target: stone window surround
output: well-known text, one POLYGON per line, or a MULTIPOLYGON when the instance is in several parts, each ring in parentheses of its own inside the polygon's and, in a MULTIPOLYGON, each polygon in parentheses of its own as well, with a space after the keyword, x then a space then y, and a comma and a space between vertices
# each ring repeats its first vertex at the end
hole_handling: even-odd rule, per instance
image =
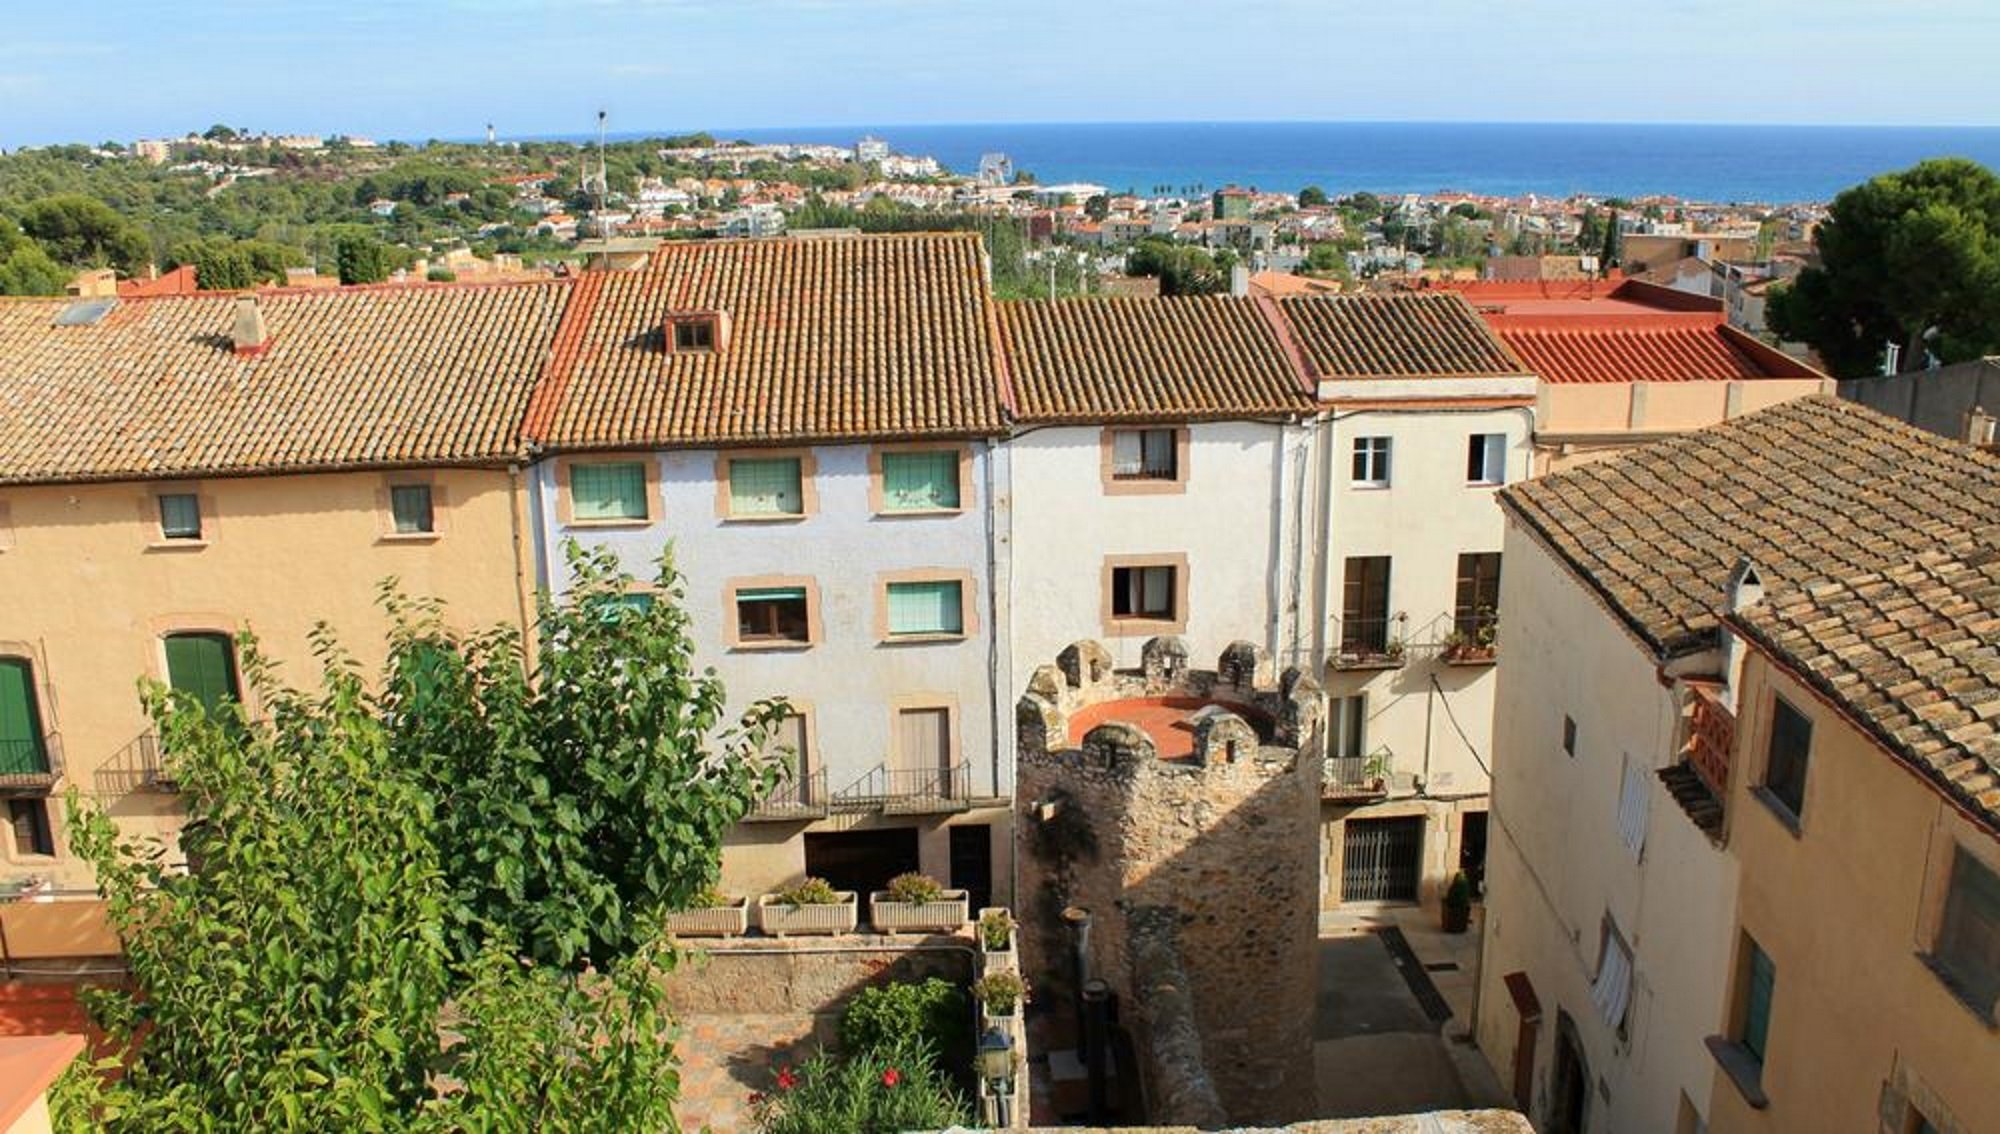
POLYGON ((879 644, 889 646, 962 641, 979 635, 977 594, 973 574, 967 570, 938 567, 925 567, 877 573, 874 584, 875 602, 873 629, 879 644), (906 582, 957 582, 960 588, 961 633, 950 633, 891 635, 889 624, 889 584, 906 582))
POLYGON ((869 492, 869 510, 876 517, 894 519, 958 515, 972 509, 975 496, 973 483, 971 445, 963 442, 911 442, 871 445, 868 454, 869 492), (948 452, 956 452, 958 459, 959 507, 954 509, 929 509, 889 510, 885 508, 883 458, 885 454, 898 453, 948 452))
POLYGON ((715 458, 714 477, 716 488, 716 519, 726 523, 794 523, 812 517, 819 510, 815 479, 816 459, 810 448, 781 448, 777 449, 735 449, 718 451, 715 458), (753 514, 736 514, 731 509, 730 465, 734 460, 778 460, 795 459, 799 466, 800 494, 800 511, 793 513, 753 514))
POLYGON ((558 457, 555 462, 556 496, 556 514, 559 524, 565 527, 592 529, 643 528, 660 520, 662 512, 661 482, 658 461, 651 452, 606 451, 558 457), (644 518, 580 520, 574 516, 571 473, 576 465, 625 464, 638 462, 643 470, 647 514, 644 518))
POLYGON ((805 651, 823 642, 820 596, 816 578, 806 575, 760 575, 729 578, 724 584, 723 603, 723 634, 726 648, 732 651, 762 652, 805 651), (740 635, 737 595, 739 591, 768 588, 803 588, 805 592, 807 637, 803 642, 786 640, 770 641, 744 641, 740 635))
POLYGON ((434 472, 412 471, 413 472, 384 474, 374 495, 379 526, 378 543, 424 543, 439 540, 448 531, 450 510, 448 491, 434 472), (396 530, 392 491, 395 487, 425 486, 430 490, 432 529, 427 532, 400 532, 396 530))
POLYGON ((1184 634, 1188 625, 1189 563, 1186 553, 1108 555, 1103 558, 1101 568, 1101 621, 1103 632, 1110 637, 1148 637, 1166 634, 1184 634), (1173 593, 1174 618, 1114 617, 1114 581, 1116 568, 1155 567, 1172 567, 1175 573, 1173 593))
POLYGON ((149 486, 139 504, 141 519, 150 535, 145 550, 151 552, 197 551, 207 547, 216 541, 219 516, 215 498, 199 481, 184 481, 149 486), (169 538, 163 532, 160 501, 163 496, 191 495, 196 498, 201 534, 197 539, 169 538))
POLYGON ((1138 423, 1129 425, 1107 426, 1100 432, 1100 475, 1104 495, 1152 495, 1185 494, 1188 486, 1191 439, 1191 427, 1184 425, 1138 423), (1144 478, 1120 479, 1113 475, 1114 459, 1114 436, 1120 432, 1170 431, 1174 434, 1175 476, 1172 480, 1144 478))

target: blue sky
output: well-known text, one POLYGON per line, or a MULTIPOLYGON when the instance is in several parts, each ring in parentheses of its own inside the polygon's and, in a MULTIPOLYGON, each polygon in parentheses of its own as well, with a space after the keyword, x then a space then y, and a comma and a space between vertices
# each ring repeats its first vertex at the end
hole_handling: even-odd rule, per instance
POLYGON ((503 135, 587 132, 603 106, 616 130, 962 122, 1314 119, 2000 125, 2000 98, 1991 93, 1991 62, 2000 52, 2000 4, 1992 0, 1657 0, 1644 4, 1583 5, 1570 0, 406 0, 104 0, 84 6, 39 2, 10 5, 0 53, 0 146, 167 135, 219 121, 260 129, 412 138, 477 136, 491 120, 503 135))

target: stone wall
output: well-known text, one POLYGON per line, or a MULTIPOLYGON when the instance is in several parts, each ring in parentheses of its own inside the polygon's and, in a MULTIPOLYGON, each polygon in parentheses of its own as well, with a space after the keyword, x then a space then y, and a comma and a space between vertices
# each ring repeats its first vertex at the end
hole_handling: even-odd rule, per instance
MULTIPOLYGON (((1042 896, 1023 938, 1024 961, 1041 996, 1065 1006, 1070 995, 1066 939, 1056 914, 1066 904, 1092 911, 1090 957, 1094 975, 1107 981, 1126 1006, 1125 1019, 1146 1020, 1144 981, 1135 980, 1133 912, 1150 906, 1171 912, 1173 935, 1213 1092, 1234 1122, 1282 1122, 1310 1115, 1313 1104, 1312 1027, 1316 984, 1317 830, 1325 700, 1315 681, 1293 669, 1265 685, 1265 663, 1256 647, 1238 642, 1226 649, 1214 670, 1192 670, 1179 638, 1155 638, 1142 650, 1142 670, 1115 673, 1097 642, 1078 642, 1035 673, 1017 709, 1021 892, 1042 896), (1187 757, 1163 761, 1146 730, 1119 721, 1116 702, 1157 703, 1163 698, 1213 706, 1189 713, 1195 750, 1187 757), (1088 708, 1106 719, 1072 744, 1070 719, 1088 708)), ((1158 1065, 1160 1054, 1187 1049, 1176 1043, 1157 1049, 1135 1034, 1146 1083, 1178 1082, 1190 1069, 1158 1065)), ((1201 1115, 1154 1114, 1165 1121, 1201 1121, 1201 1115)), ((1157 1111, 1167 1099, 1156 1089, 1149 1098, 1157 1111)))
POLYGON ((923 939, 846 937, 822 939, 717 941, 688 956, 663 981, 669 1003, 678 1015, 813 1015, 835 1020, 848 999, 864 987, 921 981, 935 975, 963 988, 972 978, 974 941, 968 936, 923 939))

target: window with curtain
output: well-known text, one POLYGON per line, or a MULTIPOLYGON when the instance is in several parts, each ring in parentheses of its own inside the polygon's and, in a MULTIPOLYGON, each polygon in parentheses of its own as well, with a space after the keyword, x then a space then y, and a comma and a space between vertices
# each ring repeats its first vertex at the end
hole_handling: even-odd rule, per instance
POLYGON ((736 592, 738 639, 745 643, 776 642, 808 643, 811 639, 807 592, 804 587, 743 588, 736 592))
POLYGON ((649 516, 645 471, 642 462, 578 463, 570 467, 572 515, 578 521, 646 520, 649 516))
POLYGON ((1599 966, 1591 991, 1592 1001, 1607 1025, 1624 1034, 1627 1014, 1629 1007, 1633 968, 1631 952, 1614 924, 1607 918, 1602 931, 1599 966))
POLYGON ((397 534, 423 534, 435 532, 432 490, 428 484, 393 485, 390 490, 394 529, 397 534))
POLYGON ((1178 475, 1176 430, 1169 428, 1159 429, 1114 430, 1112 434, 1112 476, 1119 480, 1175 480, 1178 475))
POLYGON ((190 493, 161 494, 157 499, 162 537, 171 540, 198 540, 202 538, 202 524, 198 496, 190 493))
POLYGON ((1955 993, 1989 1021, 1993 1019, 1996 1000, 2000 1000, 2000 875, 1962 848, 1956 849, 1943 915, 1932 952, 1933 961, 1955 993))
POLYGON ((1642 856, 1645 841, 1648 816, 1648 785, 1653 777, 1645 767, 1637 763, 1627 754, 1624 758, 1617 821, 1621 840, 1636 859, 1642 856))
POLYGON ((959 455, 955 450, 891 452, 882 454, 881 463, 883 511, 888 512, 906 512, 956 510, 961 507, 959 476, 959 455))
POLYGON ((27 658, 0 658, 0 774, 46 774, 49 770, 32 667, 27 658))
POLYGON ((1113 568, 1112 591, 1113 618, 1172 620, 1177 617, 1175 606, 1175 566, 1160 565, 1120 567, 1113 568))
POLYGON ((963 633, 962 584, 958 581, 914 581, 887 583, 888 631, 891 636, 918 635, 955 635, 963 633))
POLYGON ((736 458, 729 461, 729 486, 730 514, 736 516, 794 516, 803 514, 801 463, 797 457, 780 458, 736 458))
POLYGON ((234 657, 233 644, 228 636, 216 633, 185 633, 169 635, 165 641, 168 683, 172 688, 192 695, 212 715, 226 702, 241 700, 234 657))
POLYGON ((1333 730, 1334 756, 1341 759, 1357 759, 1364 755, 1366 735, 1366 694, 1355 694, 1338 698, 1334 704, 1334 726, 1333 730))

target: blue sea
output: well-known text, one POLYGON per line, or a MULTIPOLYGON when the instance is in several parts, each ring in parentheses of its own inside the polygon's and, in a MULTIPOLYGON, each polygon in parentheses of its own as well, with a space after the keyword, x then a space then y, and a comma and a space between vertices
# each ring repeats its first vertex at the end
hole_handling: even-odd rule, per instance
POLYGON ((1043 183, 1079 181, 1102 184, 1116 191, 1202 192, 1231 184, 1289 193, 1313 184, 1332 192, 1419 193, 1454 190, 1493 195, 1669 195, 1701 201, 1777 203, 1827 200, 1850 184, 1936 156, 1968 156, 2000 170, 2000 128, 1323 122, 874 125, 709 130, 719 138, 851 144, 865 133, 884 138, 900 153, 934 156, 956 172, 975 173, 982 152, 1001 151, 1043 183))

